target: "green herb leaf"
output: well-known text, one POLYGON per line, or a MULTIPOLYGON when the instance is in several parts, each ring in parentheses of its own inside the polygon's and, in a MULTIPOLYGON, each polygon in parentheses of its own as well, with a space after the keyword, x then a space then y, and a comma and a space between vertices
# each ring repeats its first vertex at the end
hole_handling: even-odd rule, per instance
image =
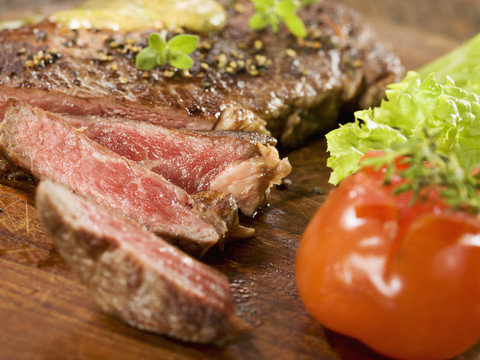
POLYGON ((274 5, 275 1, 276 0, 252 0, 252 4, 253 2, 255 6, 267 6, 269 7, 274 5))
POLYGON ((145 48, 137 55, 136 60, 136 66, 139 70, 148 71, 152 70, 153 69, 158 66, 157 59, 157 52, 151 48, 147 47, 148 48, 145 48))
POLYGON ((270 23, 270 19, 269 18, 266 14, 262 13, 255 13, 249 20, 249 27, 256 31, 262 30, 267 27, 270 23))
POLYGON ((274 6, 276 0, 252 0, 252 1, 254 5, 254 9, 257 11, 265 12, 266 11, 270 8, 274 6))
POLYGON ((187 55, 179 51, 172 51, 170 54, 169 62, 175 67, 179 69, 188 69, 193 66, 193 60, 187 55))
POLYGON ((157 53, 157 67, 158 65, 162 66, 166 65, 168 61, 167 57, 168 55, 168 53, 164 52, 160 53, 157 53))
POLYGON ((193 52, 196 48, 199 40, 198 36, 186 34, 181 34, 174 37, 168 42, 168 46, 171 51, 176 51, 180 52, 184 54, 189 54, 193 52))
POLYGON ((306 36, 307 32, 305 26, 303 22, 298 16, 293 14, 283 19, 285 24, 292 34, 296 36, 296 37, 303 38, 306 36))
POLYGON ((252 29, 257 31, 262 30, 269 26, 271 26, 273 32, 276 33, 279 31, 279 24, 284 23, 287 28, 294 36, 302 38, 306 36, 307 32, 304 24, 300 17, 296 14, 299 8, 306 5, 319 1, 320 0, 252 0, 256 12, 249 20, 249 25, 252 29))
POLYGON ((274 7, 274 12, 282 19, 289 16, 293 14, 297 11, 297 7, 296 3, 292 0, 283 0, 285 1, 277 2, 274 7))
POLYGON ((151 33, 149 36, 148 41, 149 47, 159 53, 161 53, 165 51, 167 44, 164 39, 163 37, 156 33, 151 33))
POLYGON ((149 35, 148 42, 149 45, 138 53, 136 59, 136 65, 139 70, 149 71, 159 66, 164 66, 168 63, 179 69, 187 69, 193 66, 193 60, 187 55, 192 53, 196 48, 199 40, 198 36, 186 34, 177 35, 167 42, 165 40, 160 34, 153 33, 149 35))

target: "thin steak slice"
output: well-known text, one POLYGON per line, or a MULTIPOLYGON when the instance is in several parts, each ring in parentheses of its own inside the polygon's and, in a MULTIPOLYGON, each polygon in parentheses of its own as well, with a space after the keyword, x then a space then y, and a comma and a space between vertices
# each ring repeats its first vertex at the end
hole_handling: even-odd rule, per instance
MULTIPOLYGON (((335 126, 340 111, 345 108, 354 109, 376 105, 384 95, 384 85, 401 79, 404 71, 397 56, 385 44, 380 44, 362 17, 337 3, 326 0, 306 6, 299 14, 305 23, 308 31, 306 39, 298 40, 281 25, 278 35, 268 29, 258 33, 249 28, 248 21, 253 12, 252 2, 245 0, 222 0, 228 10, 228 23, 222 31, 206 35, 200 34, 200 45, 193 55, 195 64, 187 73, 168 67, 160 67, 149 72, 142 72, 135 67, 135 56, 146 43, 150 30, 129 33, 80 29, 74 31, 65 29, 48 22, 0 33, 0 118, 7 97, 21 99, 50 111, 80 115, 98 115, 146 121, 166 126, 200 130, 236 129, 265 132, 263 120, 267 121, 268 129, 285 145, 299 145, 306 139, 335 126)), ((166 37, 171 38, 176 33, 170 32, 166 37)))
MULTIPOLYGON (((212 212, 209 208, 196 204, 186 191, 172 184, 160 175, 154 173, 90 140, 62 119, 51 113, 15 100, 9 100, 4 119, 0 127, 0 149, 9 161, 31 174, 37 179, 53 179, 79 194, 93 199, 98 203, 116 210, 146 226, 149 230, 174 241, 185 250, 195 254, 201 255, 226 235, 228 228, 221 216, 212 212)), ((235 203, 231 195, 221 195, 232 200, 221 202, 229 207, 225 213, 236 212, 235 203)))
POLYGON ((62 257, 87 287, 90 294, 102 310, 121 319, 130 325, 140 329, 162 334, 185 341, 202 343, 215 342, 221 344, 248 330, 248 325, 235 315, 228 282, 225 276, 192 258, 133 222, 109 212, 90 201, 72 193, 63 186, 47 180, 39 184, 36 197, 36 206, 42 225, 57 247, 62 257))
POLYGON ((266 201, 271 185, 280 183, 282 178, 290 174, 291 168, 287 158, 280 160, 278 153, 274 146, 277 141, 273 138, 253 133, 226 131, 189 131, 166 128, 161 126, 131 121, 113 121, 100 118, 74 117, 67 116, 66 120, 89 138, 122 156, 139 163, 164 177, 190 194, 211 190, 232 194, 243 214, 250 216, 266 201))

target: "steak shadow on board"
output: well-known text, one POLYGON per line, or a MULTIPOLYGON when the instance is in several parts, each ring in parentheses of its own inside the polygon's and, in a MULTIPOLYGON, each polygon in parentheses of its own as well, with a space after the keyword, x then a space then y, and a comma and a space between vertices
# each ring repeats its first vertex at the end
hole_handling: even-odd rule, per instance
POLYGON ((9 100, 3 122, 0 126, 0 150, 9 161, 39 180, 51 179, 62 184, 76 193, 92 199, 102 205, 113 209, 138 222, 151 231, 166 238, 188 252, 201 257, 211 246, 221 243, 227 234, 234 233, 238 225, 238 211, 234 200, 231 194, 217 193, 213 196, 206 194, 192 197, 184 190, 176 186, 160 175, 156 174, 92 141, 61 118, 51 113, 15 100, 9 100), (207 201, 217 206, 203 206, 199 201, 207 201))

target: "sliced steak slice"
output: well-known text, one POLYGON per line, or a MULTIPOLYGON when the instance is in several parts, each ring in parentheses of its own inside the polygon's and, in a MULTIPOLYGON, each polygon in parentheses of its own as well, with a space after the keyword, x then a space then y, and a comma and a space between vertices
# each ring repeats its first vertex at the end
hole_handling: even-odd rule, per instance
POLYGON ((185 341, 203 343, 213 342, 221 344, 248 330, 249 326, 236 316, 226 277, 182 252, 128 219, 122 218, 71 192, 61 185, 48 181, 42 181, 38 187, 36 198, 37 211, 44 229, 54 242, 63 258, 87 287, 90 294, 102 310, 121 319, 130 325, 140 329, 162 334, 185 341))
MULTIPOLYGON (((0 127, 0 149, 8 160, 30 173, 37 179, 53 179, 79 194, 93 199, 100 204, 114 209, 139 222, 155 233, 166 237, 178 243, 184 250, 200 255, 226 235, 227 227, 221 218, 212 222, 207 222, 203 219, 210 219, 215 215, 209 210, 208 214, 197 213, 195 205, 194 201, 186 191, 172 184, 160 175, 154 173, 90 140, 62 119, 51 113, 15 100, 9 100, 4 120, 0 127), (217 227, 218 222, 223 226, 217 227)), ((228 206, 236 206, 233 197, 228 206)), ((227 212, 236 210, 229 208, 227 212)))
POLYGON ((55 112, 84 115, 118 116, 161 124, 165 126, 202 130, 235 129, 265 132, 263 119, 267 121, 269 130, 286 145, 296 145, 319 132, 334 126, 340 110, 346 106, 352 109, 373 106, 383 97, 385 84, 401 79, 404 71, 397 56, 385 46, 379 43, 365 21, 353 11, 328 0, 306 6, 299 14, 307 25, 308 35, 304 40, 296 40, 282 25, 278 35, 269 30, 254 32, 247 24, 253 10, 251 2, 246 0, 223 0, 228 10, 228 21, 225 29, 217 33, 202 35, 199 47, 193 54, 195 64, 187 73, 163 66, 149 72, 138 71, 135 66, 136 53, 146 44, 150 30, 128 33, 79 29, 75 31, 67 30, 47 22, 37 25, 0 33, 0 117, 7 97, 17 98, 55 112))
POLYGON ((134 161, 159 174, 191 194, 208 190, 212 190, 232 194, 243 214, 250 216, 266 201, 271 185, 280 183, 282 178, 290 174, 291 168, 287 158, 280 160, 278 153, 274 146, 276 142, 274 138, 253 133, 226 131, 188 131, 168 128, 145 123, 129 121, 113 121, 99 118, 75 117, 67 116, 66 120, 89 138, 111 150, 134 161))

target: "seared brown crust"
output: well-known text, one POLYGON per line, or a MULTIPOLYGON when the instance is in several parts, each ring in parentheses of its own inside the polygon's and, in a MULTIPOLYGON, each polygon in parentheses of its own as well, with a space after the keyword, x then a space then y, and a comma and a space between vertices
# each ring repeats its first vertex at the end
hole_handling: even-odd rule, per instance
POLYGON ((54 242, 63 258, 88 288, 90 294, 103 311, 118 317, 132 326, 145 330, 167 335, 181 340, 201 343, 214 342, 221 344, 248 330, 249 326, 235 315, 228 282, 225 276, 197 261, 125 218, 121 218, 70 192, 62 186, 48 181, 39 183, 36 199, 36 205, 42 225, 54 242))
MULTIPOLYGON (((264 75, 252 78, 245 74, 225 77, 216 86, 221 88, 221 93, 229 93, 228 98, 234 99, 266 120, 274 136, 278 136, 283 144, 296 145, 313 134, 334 126, 340 109, 347 106, 351 109, 376 105, 384 95, 384 86, 388 83, 398 80, 404 75, 404 69, 398 57, 384 44, 379 43, 374 34, 365 21, 359 14, 333 1, 323 1, 307 6, 300 11, 299 15, 305 22, 308 32, 307 38, 298 41, 282 26, 279 34, 275 34, 269 29, 258 34, 250 30, 246 24, 253 10, 251 1, 241 0, 246 12, 240 13, 230 9, 228 26, 213 42, 211 56, 223 52, 234 44, 245 43, 247 49, 255 49, 255 42, 260 39, 264 47, 259 53, 272 61, 272 65, 266 70, 264 75)), ((253 56, 251 51, 244 56, 253 56)), ((225 5, 233 2, 225 0, 225 5)))
POLYGON ((162 68, 150 72, 148 76, 134 67, 134 51, 125 51, 125 44, 132 38, 135 46, 144 46, 149 32, 125 34, 100 31, 80 30, 76 32, 60 29, 49 23, 14 31, 0 32, 0 106, 9 96, 21 98, 56 112, 103 114, 152 121, 168 126, 195 129, 239 129, 262 131, 261 119, 267 120, 269 129, 287 145, 295 145, 317 132, 333 126, 341 108, 347 105, 355 108, 375 105, 383 95, 385 83, 399 80, 404 72, 399 60, 388 48, 378 43, 360 16, 339 5, 325 1, 305 7, 300 14, 309 29, 306 40, 297 40, 282 27, 279 34, 273 34, 270 29, 257 34, 246 24, 252 11, 251 2, 242 0, 244 12, 233 11, 232 1, 224 0, 229 10, 227 27, 219 33, 202 36, 200 49, 194 53, 195 64, 186 78, 178 70, 172 78, 166 77, 162 68), (24 67, 29 57, 41 50, 50 54, 54 47, 60 56, 42 66, 24 67), (256 46, 260 40, 263 48, 256 46), (245 64, 255 65, 255 70, 245 64), (116 47, 110 44, 122 44, 116 47))

